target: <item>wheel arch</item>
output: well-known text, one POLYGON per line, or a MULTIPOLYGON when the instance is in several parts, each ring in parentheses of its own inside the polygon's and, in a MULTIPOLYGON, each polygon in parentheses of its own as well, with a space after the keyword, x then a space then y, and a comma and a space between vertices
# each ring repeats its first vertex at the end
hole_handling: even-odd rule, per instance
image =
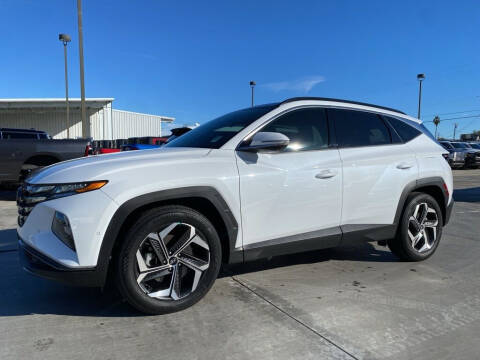
POLYGON ((406 201, 409 195, 414 192, 420 192, 425 193, 433 197, 437 202, 441 208, 443 221, 444 226, 448 220, 447 208, 449 196, 444 187, 445 181, 440 177, 427 177, 429 178, 418 179, 408 184, 404 189, 400 197, 395 217, 394 223, 397 228, 406 205, 406 201))
POLYGON ((243 261, 243 251, 235 251, 235 244, 238 233, 238 224, 229 207, 219 192, 212 187, 206 186, 198 186, 159 191, 142 195, 129 200, 120 206, 112 217, 108 226, 102 242, 96 268, 104 275, 104 280, 106 280, 110 261, 122 242, 121 236, 125 233, 127 228, 133 224, 143 212, 156 207, 168 205, 181 205, 186 206, 198 211, 208 218, 216 228, 222 244, 222 261, 226 263, 237 263, 243 261))
POLYGON ((46 154, 36 154, 32 156, 31 156, 24 161, 23 165, 28 164, 42 166, 47 166, 61 161, 61 159, 57 156, 50 154, 44 153, 46 154))

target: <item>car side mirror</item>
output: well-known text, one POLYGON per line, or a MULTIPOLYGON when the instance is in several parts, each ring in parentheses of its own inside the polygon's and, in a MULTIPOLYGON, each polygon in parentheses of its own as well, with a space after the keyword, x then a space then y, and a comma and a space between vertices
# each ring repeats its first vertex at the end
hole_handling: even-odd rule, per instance
POLYGON ((282 150, 287 147, 290 141, 288 137, 281 133, 275 132, 257 132, 251 139, 243 142, 237 149, 238 151, 255 152, 260 152, 264 151, 271 152, 277 152, 282 150))

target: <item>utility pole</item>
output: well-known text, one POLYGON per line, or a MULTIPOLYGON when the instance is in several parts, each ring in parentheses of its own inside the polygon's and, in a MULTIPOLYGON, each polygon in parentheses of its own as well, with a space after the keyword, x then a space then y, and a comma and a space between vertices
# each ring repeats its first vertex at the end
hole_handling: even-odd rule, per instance
POLYGON ((457 139, 456 138, 456 130, 458 126, 458 123, 455 123, 454 125, 453 140, 457 139))
POLYGON ((66 110, 66 120, 67 138, 70 138, 69 129, 70 125, 69 114, 69 107, 68 86, 68 81, 67 60, 67 44, 71 41, 71 37, 67 34, 59 34, 59 40, 63 42, 64 47, 65 77, 65 88, 66 110))
POLYGON ((256 84, 255 81, 250 81, 251 93, 251 107, 255 106, 254 105, 254 88, 256 84))
POLYGON ((78 27, 79 39, 79 51, 80 73, 81 95, 81 107, 82 129, 82 138, 90 138, 90 126, 89 122, 87 123, 86 111, 85 100, 84 72, 84 65, 83 42, 83 36, 82 13, 82 7, 81 0, 77 0, 78 27))
POLYGON ((438 115, 434 117, 433 122, 435 126, 435 139, 438 139, 437 134, 438 126, 440 122, 440 118, 438 115))
POLYGON ((420 119, 421 111, 421 105, 422 87, 422 83, 425 78, 425 74, 421 73, 422 74, 417 74, 417 79, 419 82, 419 91, 418 108, 418 119, 420 119))

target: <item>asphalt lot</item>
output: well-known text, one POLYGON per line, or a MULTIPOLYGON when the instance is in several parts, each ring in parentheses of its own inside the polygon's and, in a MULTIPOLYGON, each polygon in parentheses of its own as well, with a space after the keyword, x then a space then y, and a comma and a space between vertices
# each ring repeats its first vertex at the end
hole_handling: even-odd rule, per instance
POLYGON ((239 359, 313 359, 330 358, 351 359, 474 359, 480 352, 480 239, 480 170, 455 170, 455 205, 450 223, 444 230, 442 241, 435 255, 423 263, 400 263, 386 248, 371 244, 280 257, 225 269, 206 298, 192 308, 179 313, 162 316, 144 316, 117 299, 112 291, 102 293, 98 289, 72 288, 31 276, 23 272, 18 264, 15 233, 16 211, 13 192, 0 191, 0 359, 134 359, 138 358, 239 359))

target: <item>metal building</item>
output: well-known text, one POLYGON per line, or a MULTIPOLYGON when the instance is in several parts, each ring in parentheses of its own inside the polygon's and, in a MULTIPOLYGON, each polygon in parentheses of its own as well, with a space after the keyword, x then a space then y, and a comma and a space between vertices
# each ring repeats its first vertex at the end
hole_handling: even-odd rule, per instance
MULTIPOLYGON (((0 127, 34 129, 46 131, 54 138, 58 139, 67 138, 67 127, 69 138, 77 138, 82 136, 82 129, 80 103, 78 98, 69 99, 70 119, 67 125, 65 99, 51 98, 39 99, 0 99, 0 127)), ((87 116, 90 122, 90 134, 96 140, 107 140, 146 136, 160 136, 162 132, 162 123, 172 123, 175 118, 120 110, 111 108, 114 98, 86 98, 87 116)))

